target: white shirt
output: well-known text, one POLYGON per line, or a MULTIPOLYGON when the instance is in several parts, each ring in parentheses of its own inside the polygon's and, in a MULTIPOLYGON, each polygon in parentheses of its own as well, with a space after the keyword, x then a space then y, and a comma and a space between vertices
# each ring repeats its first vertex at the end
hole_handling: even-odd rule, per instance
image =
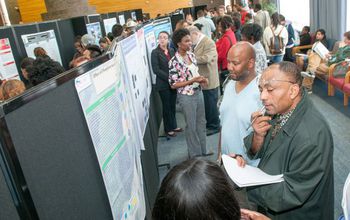
POLYGON ((254 112, 259 110, 262 106, 260 99, 260 93, 258 87, 258 77, 256 77, 241 91, 237 94, 235 89, 236 81, 230 80, 226 85, 224 95, 222 102, 220 106, 221 134, 221 146, 222 154, 227 154, 234 153, 242 155, 249 165, 257 166, 260 160, 250 160, 247 155, 246 148, 245 150, 243 139, 247 136, 253 131, 251 126, 248 131, 246 130, 250 125, 251 114, 254 112))
POLYGON ((284 55, 285 53, 286 46, 288 42, 288 33, 287 29, 283 26, 282 25, 278 25, 277 28, 271 28, 271 26, 266 27, 263 34, 263 43, 265 47, 266 55, 269 56, 275 56, 271 54, 270 51, 269 47, 271 43, 271 41, 270 41, 273 36, 277 36, 279 33, 284 45, 284 49, 282 54, 278 54, 280 55, 284 55))

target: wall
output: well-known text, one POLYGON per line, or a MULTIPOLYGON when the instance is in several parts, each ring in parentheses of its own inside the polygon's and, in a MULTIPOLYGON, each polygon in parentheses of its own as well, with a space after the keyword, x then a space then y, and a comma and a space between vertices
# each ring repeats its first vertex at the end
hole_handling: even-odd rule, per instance
POLYGON ((41 14, 47 12, 46 7, 44 0, 17 0, 21 15, 23 23, 28 23, 33 22, 42 21, 41 14))
POLYGON ((17 7, 18 7, 17 0, 5 0, 6 5, 9 17, 10 20, 12 25, 14 24, 18 24, 19 23, 21 19, 20 18, 20 13, 14 8, 17 7))
POLYGON ((193 2, 194 6, 207 5, 209 10, 211 8, 218 7, 220 5, 224 5, 225 1, 223 0, 193 0, 193 2))
MULTIPOLYGON (((150 13, 150 17, 155 17, 158 13, 162 14, 171 12, 179 8, 191 7, 193 0, 130 0, 127 1, 123 0, 88 0, 88 4, 91 6, 95 6, 97 13, 104 13, 136 9, 142 8, 144 13, 150 13)), ((44 0, 17 0, 20 10, 23 22, 26 23, 40 21, 42 21, 41 14, 45 13, 47 12, 44 0)), ((217 0, 214 1, 217 2, 217 0)))

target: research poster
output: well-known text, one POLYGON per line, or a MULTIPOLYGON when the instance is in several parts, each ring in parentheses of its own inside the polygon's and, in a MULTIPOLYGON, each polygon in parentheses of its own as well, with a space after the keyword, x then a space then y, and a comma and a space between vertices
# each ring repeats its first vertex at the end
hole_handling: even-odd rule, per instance
POLYGON ((145 64, 147 63, 147 59, 142 55, 143 53, 138 45, 137 34, 133 34, 133 35, 121 41, 120 44, 122 50, 123 58, 127 73, 128 73, 128 77, 131 88, 131 96, 134 104, 135 112, 141 133, 143 137, 145 131, 147 122, 149 117, 149 91, 151 90, 150 77, 149 73, 145 71, 145 64))
POLYGON ((127 22, 125 22, 125 17, 123 14, 118 16, 119 20, 119 22, 122 26, 123 25, 127 22))
POLYGON ((75 85, 87 124, 97 157, 114 219, 144 219, 146 213, 140 156, 138 143, 143 142, 138 132, 135 132, 134 124, 132 120, 134 112, 131 101, 127 94, 127 85, 124 84, 125 80, 122 68, 120 53, 109 61, 75 79, 75 85))
POLYGON ((136 34, 137 38, 137 43, 139 47, 141 53, 142 59, 143 57, 141 64, 143 65, 143 69, 142 73, 146 75, 144 76, 146 80, 147 91, 148 101, 151 94, 152 88, 151 83, 152 85, 152 81, 150 75, 150 65, 148 61, 148 59, 147 48, 145 39, 144 30, 142 27, 141 29, 137 30, 136 34))
MULTIPOLYGON (((169 33, 171 36, 172 32, 172 28, 171 21, 169 17, 161 19, 158 20, 155 20, 153 23, 154 33, 157 40, 158 38, 158 36, 161 31, 165 31, 169 33)), ((157 41, 158 43, 158 40, 157 41)))
POLYGON ((21 36, 25 47, 26 52, 28 57, 31 57, 35 59, 34 53, 34 49, 37 47, 42 47, 52 59, 58 62, 62 65, 62 62, 59 50, 57 41, 54 30, 50 30, 48 31, 35 33, 33 34, 23 35, 21 36))
POLYGON ((86 24, 87 32, 90 35, 95 39, 95 44, 98 45, 99 45, 99 41, 102 37, 102 33, 100 23, 98 22, 94 22, 96 23, 92 23, 86 24))
MULTIPOLYGON (((144 27, 144 34, 146 45, 148 57, 149 65, 150 63, 151 65, 151 54, 153 50, 157 47, 157 43, 152 24, 150 24, 145 26, 144 27)), ((152 84, 156 84, 156 76, 153 72, 152 66, 150 65, 149 66, 149 68, 151 75, 152 84)))
POLYGON ((103 21, 106 33, 107 34, 112 32, 112 27, 117 23, 117 19, 115 18, 110 18, 108 19, 104 19, 103 21))
POLYGON ((136 12, 131 12, 131 16, 132 20, 137 21, 137 19, 136 12))
POLYGON ((0 39, 0 79, 3 80, 15 78, 19 78, 18 76, 18 72, 15 61, 12 51, 9 39, 7 38, 2 38, 4 39, 0 39))

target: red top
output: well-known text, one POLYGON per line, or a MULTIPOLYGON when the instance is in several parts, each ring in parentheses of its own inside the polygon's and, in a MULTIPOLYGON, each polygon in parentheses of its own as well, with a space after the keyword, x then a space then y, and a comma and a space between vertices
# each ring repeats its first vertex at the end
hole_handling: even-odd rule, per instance
POLYGON ((234 33, 231 29, 228 29, 224 34, 216 43, 216 47, 218 54, 218 64, 219 70, 226 70, 227 68, 227 54, 231 46, 235 45, 237 41, 234 33), (231 43, 230 41, 231 38, 231 43))
POLYGON ((245 23, 245 18, 248 13, 248 12, 242 9, 240 12, 241 16, 241 24, 244 25, 245 23))

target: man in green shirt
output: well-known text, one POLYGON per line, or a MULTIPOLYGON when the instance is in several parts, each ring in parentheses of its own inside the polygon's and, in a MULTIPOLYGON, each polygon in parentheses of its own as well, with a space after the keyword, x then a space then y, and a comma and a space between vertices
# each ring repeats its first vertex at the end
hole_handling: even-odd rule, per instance
POLYGON ((333 180, 333 139, 329 128, 324 118, 314 106, 307 93, 301 87, 302 78, 296 65, 290 62, 282 62, 271 66, 263 73, 259 82, 260 97, 266 109, 266 116, 258 112, 252 113, 253 131, 244 141, 249 155, 252 159, 261 159, 258 167, 265 172, 272 175, 284 174, 284 181, 280 183, 251 187, 247 189, 249 200, 257 204, 259 211, 273 219, 294 220, 304 219, 313 220, 333 220, 334 197, 333 180))

